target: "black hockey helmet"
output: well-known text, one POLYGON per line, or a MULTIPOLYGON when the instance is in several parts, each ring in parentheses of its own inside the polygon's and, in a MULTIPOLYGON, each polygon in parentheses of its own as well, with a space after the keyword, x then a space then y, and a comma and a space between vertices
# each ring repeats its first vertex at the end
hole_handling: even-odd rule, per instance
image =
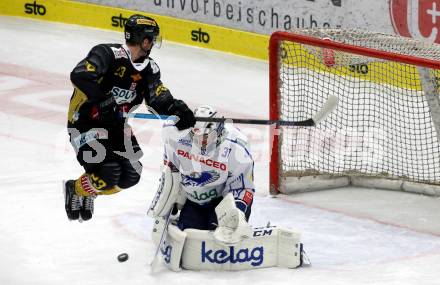
POLYGON ((154 44, 160 44, 161 39, 160 36, 160 31, 159 26, 156 21, 152 18, 142 15, 136 14, 131 16, 130 16, 125 25, 124 34, 125 32, 125 38, 127 43, 140 44, 146 37, 154 44))

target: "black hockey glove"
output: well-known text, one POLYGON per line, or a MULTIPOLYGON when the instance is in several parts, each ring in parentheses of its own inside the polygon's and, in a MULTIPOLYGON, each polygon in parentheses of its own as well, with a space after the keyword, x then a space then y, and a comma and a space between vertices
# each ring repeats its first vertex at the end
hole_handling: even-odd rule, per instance
POLYGON ((110 100, 106 100, 106 101, 98 103, 92 107, 91 113, 90 115, 92 119, 96 120, 105 125, 112 125, 116 123, 117 118, 115 112, 115 107, 112 101, 110 100))
POLYGON ((193 113, 188 107, 182 100, 175 100, 174 102, 169 108, 170 115, 174 115, 178 117, 179 117, 179 121, 178 121, 175 126, 179 129, 177 130, 182 130, 190 128, 194 126, 196 121, 193 113))

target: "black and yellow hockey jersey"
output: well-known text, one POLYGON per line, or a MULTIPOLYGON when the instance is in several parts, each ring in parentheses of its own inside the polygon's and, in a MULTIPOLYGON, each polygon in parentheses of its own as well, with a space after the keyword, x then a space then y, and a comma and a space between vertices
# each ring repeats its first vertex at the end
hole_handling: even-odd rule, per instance
POLYGON ((175 100, 168 89, 162 84, 159 66, 149 57, 142 58, 142 62, 132 62, 130 52, 127 46, 120 44, 101 44, 92 48, 86 58, 80 61, 71 73, 70 77, 74 87, 74 92, 71 98, 68 115, 68 126, 81 129, 92 127, 102 126, 103 122, 99 118, 99 110, 112 110, 114 117, 114 122, 123 124, 122 113, 127 112, 143 102, 160 114, 169 115, 169 108, 175 100))

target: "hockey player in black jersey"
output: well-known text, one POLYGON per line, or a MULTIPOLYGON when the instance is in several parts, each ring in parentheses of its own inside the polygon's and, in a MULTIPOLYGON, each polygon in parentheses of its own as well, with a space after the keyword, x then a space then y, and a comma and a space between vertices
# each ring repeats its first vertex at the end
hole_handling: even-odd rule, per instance
POLYGON ((143 102, 160 115, 175 115, 179 117, 176 127, 181 130, 194 126, 195 120, 193 113, 183 101, 175 99, 161 81, 159 67, 149 56, 153 46, 161 44, 160 29, 155 19, 140 15, 132 15, 126 23, 124 32, 126 44, 101 44, 92 48, 85 59, 81 60, 71 73, 71 80, 74 86, 74 91, 70 101, 68 113, 68 126, 70 141, 76 152, 77 159, 86 171, 78 179, 67 181, 64 186, 65 198, 65 209, 69 220, 87 220, 92 217, 94 206, 94 199, 99 195, 113 194, 137 184, 140 178, 142 166, 139 160, 143 153, 122 114, 132 111, 143 102))

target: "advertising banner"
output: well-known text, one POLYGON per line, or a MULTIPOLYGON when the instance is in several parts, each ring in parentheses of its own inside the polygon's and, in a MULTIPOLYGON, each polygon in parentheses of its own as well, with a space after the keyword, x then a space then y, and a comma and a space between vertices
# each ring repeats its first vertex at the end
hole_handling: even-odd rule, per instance
POLYGON ((440 43, 440 37, 439 33, 440 25, 440 0, 389 0, 389 9, 392 25, 396 33, 400 35, 424 40, 428 42, 433 42, 440 43))
MULTIPOLYGON (((0 1, 0 15, 4 15, 26 17, 35 19, 60 22, 112 30, 122 32, 125 24, 129 16, 135 13, 140 13, 149 16, 154 17, 160 27, 164 40, 236 54, 265 60, 268 56, 268 46, 269 36, 265 35, 232 29, 216 25, 212 25, 178 18, 131 10, 114 7, 83 3, 77 1, 57 0, 15 0, 11 2, 0 1)), ((123 36, 121 33, 121 41, 123 41, 123 36)))
POLYGON ((355 28, 390 34, 396 34, 425 40, 440 43, 440 36, 438 30, 440 26, 440 0, 294 0, 158 0, 134 0, 130 1, 116 0, 77 0, 79 1, 124 8, 185 19, 256 33, 268 35, 277 30, 289 30, 297 28, 327 27, 332 28, 355 28))
POLYGON ((146 14, 155 18, 159 24, 166 40, 262 59, 267 59, 268 55, 267 51, 269 36, 273 31, 308 27, 355 28, 421 39, 426 41, 440 43, 440 18, 440 0, 288 0, 249 0, 245 1, 231 0, 134 0, 130 1, 114 0, 15 0, 13 1, 0 1, 0 15, 20 16, 121 31, 128 17, 134 13, 146 14))
POLYGON ((269 34, 277 30, 288 30, 296 28, 325 27, 362 27, 389 32, 393 32, 390 22, 388 1, 382 0, 264 0, 142 0, 124 1, 120 0, 79 0, 79 1, 119 7, 181 18, 243 30, 256 33, 269 34))

